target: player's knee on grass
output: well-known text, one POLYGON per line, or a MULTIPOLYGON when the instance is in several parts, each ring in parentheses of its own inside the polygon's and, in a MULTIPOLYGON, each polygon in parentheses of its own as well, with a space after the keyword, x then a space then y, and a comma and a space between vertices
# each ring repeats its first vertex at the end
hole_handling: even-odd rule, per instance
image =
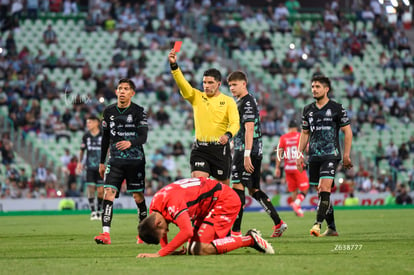
POLYGON ((210 243, 206 244, 207 243, 194 242, 190 242, 189 245, 188 254, 191 255, 210 255, 217 254, 217 252, 214 246, 210 243))

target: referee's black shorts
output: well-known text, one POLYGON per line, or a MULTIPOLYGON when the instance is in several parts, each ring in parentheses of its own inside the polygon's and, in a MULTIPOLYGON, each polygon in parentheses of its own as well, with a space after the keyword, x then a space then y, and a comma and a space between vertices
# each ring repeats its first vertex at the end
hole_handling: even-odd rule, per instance
POLYGON ((218 143, 214 142, 205 142, 195 141, 192 148, 190 159, 191 171, 202 171, 207 173, 211 176, 218 180, 224 180, 229 179, 231 170, 231 162, 232 158, 229 143, 222 145, 218 143))

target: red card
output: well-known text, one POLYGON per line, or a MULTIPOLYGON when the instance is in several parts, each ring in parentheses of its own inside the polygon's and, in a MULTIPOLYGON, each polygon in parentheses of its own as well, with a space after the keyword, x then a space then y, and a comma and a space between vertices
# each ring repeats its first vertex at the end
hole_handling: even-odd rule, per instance
POLYGON ((182 43, 182 41, 176 41, 174 45, 174 48, 173 48, 176 53, 178 53, 180 50, 182 43))

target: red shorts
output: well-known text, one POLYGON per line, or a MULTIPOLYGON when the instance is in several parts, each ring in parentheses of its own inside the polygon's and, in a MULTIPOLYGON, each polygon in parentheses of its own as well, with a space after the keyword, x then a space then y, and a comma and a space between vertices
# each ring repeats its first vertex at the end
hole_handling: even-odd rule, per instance
POLYGON ((206 243, 210 243, 214 240, 226 237, 230 231, 236 219, 241 207, 241 202, 239 197, 236 192, 227 186, 223 186, 223 189, 216 202, 214 207, 210 211, 207 216, 194 222, 194 233, 190 243, 195 242, 206 243))
POLYGON ((301 174, 298 170, 294 170, 292 171, 285 171, 286 173, 286 179, 288 187, 288 192, 292 192, 298 189, 301 191, 305 191, 309 189, 309 180, 306 171, 302 171, 302 173, 301 174))

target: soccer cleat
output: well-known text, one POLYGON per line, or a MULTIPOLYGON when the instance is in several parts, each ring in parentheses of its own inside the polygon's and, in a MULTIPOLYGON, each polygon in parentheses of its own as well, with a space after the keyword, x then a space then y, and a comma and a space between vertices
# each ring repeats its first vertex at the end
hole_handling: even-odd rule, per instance
POLYGON ((242 237, 242 233, 241 232, 231 231, 231 237, 242 237))
POLYGON ((303 217, 303 215, 304 217, 303 212, 301 208, 300 205, 299 205, 294 202, 293 201, 290 205, 298 217, 303 217))
POLYGON ((337 231, 330 228, 326 228, 328 229, 323 233, 319 236, 321 237, 330 236, 339 236, 339 235, 337 231))
POLYGON ((310 234, 316 237, 319 237, 320 235, 320 224, 314 224, 311 230, 310 229, 310 234))
POLYGON ((91 221, 96 220, 101 220, 99 214, 99 213, 94 211, 94 212, 91 213, 90 219, 91 221))
POLYGON ((144 241, 139 238, 139 236, 137 236, 136 239, 136 244, 144 244, 144 241))
POLYGON ((97 235, 94 239, 95 240, 97 244, 111 244, 111 241, 110 234, 106 232, 107 233, 100 233, 98 237, 97 235))
POLYGON ((264 239, 261 236, 260 232, 255 229, 251 229, 247 231, 246 236, 251 236, 254 242, 253 246, 252 247, 262 253, 270 254, 274 254, 275 253, 273 248, 270 243, 269 243, 264 239))
POLYGON ((281 220, 279 224, 274 226, 273 229, 274 230, 271 236, 269 237, 281 237, 283 233, 288 227, 286 223, 285 223, 281 220))

